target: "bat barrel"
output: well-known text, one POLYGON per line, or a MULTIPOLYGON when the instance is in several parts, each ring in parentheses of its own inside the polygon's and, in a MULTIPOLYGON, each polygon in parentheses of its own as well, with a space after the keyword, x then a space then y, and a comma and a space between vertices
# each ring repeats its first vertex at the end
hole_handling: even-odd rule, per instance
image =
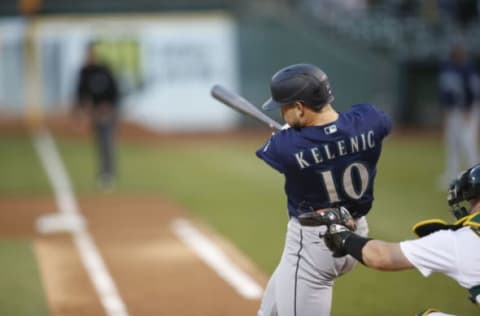
POLYGON ((279 130, 282 128, 282 125, 265 114, 258 109, 258 108, 248 101, 235 93, 227 89, 220 85, 214 85, 211 90, 211 94, 214 98, 235 110, 241 113, 251 117, 265 124, 274 129, 279 130))

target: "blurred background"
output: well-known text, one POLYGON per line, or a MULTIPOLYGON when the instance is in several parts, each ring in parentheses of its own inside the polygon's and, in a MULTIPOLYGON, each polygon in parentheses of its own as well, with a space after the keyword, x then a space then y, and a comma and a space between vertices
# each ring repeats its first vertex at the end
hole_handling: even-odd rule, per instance
MULTIPOLYGON (((171 230, 168 223, 179 215, 199 221, 239 249, 261 271, 263 283, 276 266, 282 250, 287 219, 282 177, 257 160, 253 152, 265 143, 272 131, 212 99, 209 89, 218 82, 260 106, 269 96, 270 77, 279 69, 292 63, 315 63, 328 74, 335 97, 334 107, 342 112, 355 103, 371 102, 389 114, 394 122, 393 134, 386 140, 376 179, 376 199, 369 217, 371 236, 396 241, 413 237, 410 228, 415 222, 432 217, 453 221, 446 204, 446 185, 452 177, 447 167, 448 155, 462 151, 444 144, 446 110, 440 89, 441 72, 453 48, 460 43, 472 62, 480 60, 480 3, 475 0, 30 0, 0 0, 0 238, 0 315, 104 315, 97 298, 82 297, 76 290, 86 278, 80 264, 63 253, 65 247, 74 249, 71 235, 42 235, 34 228, 38 217, 56 210, 51 184, 38 158, 32 128, 44 125, 50 129, 85 217, 131 315, 254 315, 259 301, 246 301, 229 292, 205 272, 190 275, 190 267, 178 273, 173 267, 159 268, 170 259, 156 257, 147 259, 147 254, 168 251, 162 238, 171 230), (118 116, 110 122, 120 123, 113 162, 115 168, 99 159, 88 128, 72 118, 72 111, 81 98, 79 80, 90 47, 118 84, 118 116), (113 172, 116 178, 99 184, 96 172, 100 163, 100 171, 113 172), (178 274, 187 277, 182 283, 168 278, 178 274), (223 301, 217 298, 227 293, 232 297, 223 301), (52 292, 52 282, 61 289, 52 292), (171 292, 174 282, 181 288, 171 292), (181 207, 175 213, 171 204, 181 207)), ((418 272, 380 273, 360 266, 336 282, 332 315, 383 315, 388 314, 411 315, 431 306, 460 315, 475 315, 479 311, 466 300, 467 292, 445 276, 421 277, 418 272)), ((472 153, 453 169, 464 168, 477 159, 478 111, 462 111, 462 115, 477 118, 471 127, 472 153)), ((468 93, 475 102, 480 96, 480 84, 474 80, 468 93)), ((100 136, 108 156, 111 138, 100 136)), ((458 124, 452 130, 462 131, 466 125, 458 124)), ((280 121, 278 112, 267 113, 280 121)), ((465 135, 453 140, 463 144, 465 135)), ((116 128, 106 127, 107 135, 116 128)))
POLYGON ((0 5, 1 56, 0 109, 9 114, 21 115, 27 111, 28 97, 47 114, 56 114, 65 110, 71 102, 75 89, 76 74, 81 65, 87 44, 94 40, 103 59, 110 64, 120 81, 124 107, 124 118, 138 121, 157 129, 223 129, 239 123, 240 117, 219 106, 205 93, 213 83, 221 83, 241 93, 258 105, 268 97, 268 83, 274 71, 289 64, 301 62, 316 63, 328 73, 336 94, 336 106, 341 110, 359 102, 371 102, 387 110, 399 125, 421 127, 439 127, 441 122, 436 89, 436 78, 439 62, 447 56, 453 41, 461 36, 476 60, 480 45, 477 1, 424 0, 358 0, 354 1, 298 0, 228 1, 224 0, 180 1, 83 1, 78 3, 50 0, 4 0, 0 5))

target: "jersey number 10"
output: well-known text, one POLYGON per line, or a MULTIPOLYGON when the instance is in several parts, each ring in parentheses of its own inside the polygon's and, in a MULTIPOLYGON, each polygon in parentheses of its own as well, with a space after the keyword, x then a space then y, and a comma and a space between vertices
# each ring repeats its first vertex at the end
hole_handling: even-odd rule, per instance
MULTIPOLYGON (((369 181, 369 174, 367 168, 361 163, 356 162, 351 164, 344 170, 342 178, 342 182, 343 190, 349 198, 357 200, 361 198, 367 189, 369 181), (354 169, 358 172, 360 181, 360 188, 355 188, 353 184, 353 173, 354 169)), ((328 195, 330 203, 335 203, 341 201, 338 195, 338 193, 333 176, 331 170, 326 171, 322 171, 321 173, 328 195)))

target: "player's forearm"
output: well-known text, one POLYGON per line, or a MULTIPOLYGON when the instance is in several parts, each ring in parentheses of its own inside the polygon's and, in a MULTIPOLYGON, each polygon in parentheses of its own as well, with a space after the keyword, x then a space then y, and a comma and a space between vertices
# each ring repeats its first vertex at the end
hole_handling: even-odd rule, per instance
POLYGON ((391 271, 408 269, 413 267, 411 264, 403 254, 398 243, 388 243, 383 241, 377 240, 371 240, 366 243, 362 250, 363 261, 365 265, 374 269, 391 271))

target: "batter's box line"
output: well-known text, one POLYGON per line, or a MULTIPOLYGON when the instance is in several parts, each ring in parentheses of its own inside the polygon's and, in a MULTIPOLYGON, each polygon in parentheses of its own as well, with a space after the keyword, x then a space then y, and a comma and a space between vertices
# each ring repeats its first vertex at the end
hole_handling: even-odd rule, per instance
POLYGON ((263 293, 263 288, 251 277, 237 266, 219 247, 186 219, 180 217, 172 222, 171 227, 175 235, 181 240, 205 263, 244 298, 253 300, 260 299, 263 293))

